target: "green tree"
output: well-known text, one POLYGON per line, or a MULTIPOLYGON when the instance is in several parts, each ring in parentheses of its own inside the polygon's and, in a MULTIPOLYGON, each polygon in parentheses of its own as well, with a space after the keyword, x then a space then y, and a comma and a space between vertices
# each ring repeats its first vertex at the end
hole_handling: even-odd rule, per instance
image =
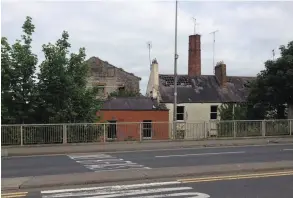
POLYGON ((278 59, 274 60, 269 60, 265 62, 265 70, 261 71, 257 76, 256 80, 250 83, 250 93, 248 99, 249 104, 254 104, 252 112, 259 112, 259 116, 266 118, 270 113, 272 118, 282 119, 287 117, 286 112, 286 106, 289 106, 289 109, 292 109, 293 103, 293 41, 290 41, 287 46, 280 46, 281 55, 278 59))
POLYGON ((31 118, 35 108, 34 104, 35 96, 35 76, 34 76, 38 60, 36 55, 32 53, 31 47, 32 39, 32 35, 36 27, 32 23, 32 18, 27 17, 22 27, 23 31, 23 35, 21 35, 21 40, 17 40, 11 47, 8 43, 6 38, 1 38, 1 45, 2 47, 1 52, 2 56, 1 61, 1 75, 3 79, 1 83, 4 89, 2 92, 3 96, 1 97, 2 103, 1 105, 4 111, 1 115, 4 123, 28 123, 32 122, 31 118))
POLYGON ((225 103, 219 107, 219 115, 221 120, 243 120, 247 119, 247 104, 243 103, 244 104, 225 103))
POLYGON ((10 57, 11 48, 5 37, 2 37, 1 40, 1 117, 2 123, 7 123, 11 122, 13 118, 11 114, 10 115, 12 105, 11 102, 12 98, 11 87, 12 71, 11 64, 11 55, 10 57))
POLYGON ((89 68, 85 60, 86 55, 84 48, 81 48, 77 54, 69 54, 69 50, 72 45, 68 42, 69 34, 65 31, 64 31, 61 38, 54 44, 43 45, 43 51, 45 55, 45 59, 42 63, 40 67, 39 81, 38 85, 39 91, 39 110, 43 117, 40 119, 44 122, 56 123, 77 122, 94 122, 97 118, 96 113, 100 107, 100 103, 96 98, 98 88, 86 88, 88 70, 89 68))

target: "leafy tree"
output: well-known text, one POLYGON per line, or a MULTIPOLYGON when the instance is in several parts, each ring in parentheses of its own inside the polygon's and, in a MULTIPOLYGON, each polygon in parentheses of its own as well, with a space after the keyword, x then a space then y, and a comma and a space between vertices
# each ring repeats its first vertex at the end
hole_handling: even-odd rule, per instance
POLYGON ((54 44, 43 45, 43 51, 45 55, 45 59, 42 63, 40 67, 39 81, 38 85, 39 91, 39 99, 40 113, 42 112, 43 117, 41 120, 44 122, 58 123, 73 122, 94 122, 97 117, 96 113, 99 108, 100 103, 96 98, 98 88, 87 88, 86 86, 88 70, 88 66, 85 60, 86 55, 84 48, 81 48, 77 54, 69 54, 69 50, 72 45, 68 42, 69 34, 65 31, 64 31, 61 38, 54 44))
POLYGON ((265 62, 265 70, 261 71, 257 76, 256 80, 250 83, 250 93, 248 99, 249 103, 254 104, 254 112, 260 112, 261 116, 265 118, 270 114, 274 118, 281 119, 286 118, 286 104, 291 111, 293 104, 293 41, 290 41, 286 47, 284 45, 279 48, 281 52, 281 57, 275 60, 269 60, 265 62))
POLYGON ((11 86, 12 71, 11 64, 11 59, 10 54, 11 48, 5 37, 2 37, 1 40, 1 115, 2 123, 9 123, 10 120, 11 122, 11 115, 9 109, 11 110, 12 105, 11 102, 12 99, 11 86))
POLYGON ((243 103, 243 104, 223 103, 219 108, 219 115, 221 120, 243 120, 247 119, 247 104, 243 103))
POLYGON ((1 47, 2 45, 1 54, 2 55, 1 62, 1 77, 3 77, 2 84, 4 89, 2 92, 3 96, 1 97, 2 103, 1 105, 4 111, 1 115, 4 123, 10 122, 17 123, 28 123, 32 122, 31 116, 34 112, 35 106, 34 99, 35 101, 35 78, 34 74, 38 60, 36 55, 32 53, 31 47, 32 39, 32 34, 36 28, 32 23, 32 18, 27 17, 22 27, 23 31, 23 35, 21 36, 21 40, 17 40, 10 48, 6 38, 1 38, 1 47))

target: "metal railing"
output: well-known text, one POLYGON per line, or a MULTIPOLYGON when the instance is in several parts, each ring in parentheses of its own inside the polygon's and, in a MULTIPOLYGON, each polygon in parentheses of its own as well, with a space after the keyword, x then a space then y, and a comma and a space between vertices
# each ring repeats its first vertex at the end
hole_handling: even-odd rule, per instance
POLYGON ((34 124, 12 125, 1 125, 1 142, 2 146, 17 145, 60 144, 79 143, 127 141, 167 140, 196 140, 212 138, 230 138, 253 137, 282 136, 292 136, 293 132, 293 120, 271 120, 249 121, 245 120, 229 121, 224 121, 212 120, 214 121, 200 122, 176 122, 176 133, 173 134, 173 122, 139 122, 95 123, 61 124, 34 124))

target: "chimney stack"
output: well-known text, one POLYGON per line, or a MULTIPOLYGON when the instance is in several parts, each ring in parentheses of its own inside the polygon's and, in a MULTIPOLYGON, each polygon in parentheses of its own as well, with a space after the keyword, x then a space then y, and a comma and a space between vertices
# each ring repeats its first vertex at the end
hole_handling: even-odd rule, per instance
POLYGON ((215 67, 215 75, 217 79, 220 84, 221 87, 226 87, 227 80, 226 69, 226 64, 225 64, 222 62, 218 63, 215 67))
POLYGON ((188 63, 188 76, 200 76, 201 74, 201 44, 200 37, 202 37, 198 34, 194 34, 196 35, 190 35, 189 38, 189 44, 188 63))
POLYGON ((151 75, 153 85, 152 90, 152 98, 157 99, 158 99, 159 85, 159 78, 158 63, 156 59, 155 58, 152 62, 151 75))

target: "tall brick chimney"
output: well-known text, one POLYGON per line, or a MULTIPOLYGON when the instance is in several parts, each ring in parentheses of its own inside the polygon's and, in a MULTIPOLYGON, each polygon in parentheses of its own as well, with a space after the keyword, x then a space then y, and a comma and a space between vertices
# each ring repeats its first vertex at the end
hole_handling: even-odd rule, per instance
POLYGON ((215 67, 215 75, 217 79, 220 84, 221 87, 226 87, 227 80, 226 69, 226 64, 222 63, 218 63, 215 67))
POLYGON ((196 35, 190 35, 189 38, 189 44, 188 63, 188 76, 200 76, 201 74, 201 44, 200 37, 202 37, 198 34, 194 34, 196 35))

